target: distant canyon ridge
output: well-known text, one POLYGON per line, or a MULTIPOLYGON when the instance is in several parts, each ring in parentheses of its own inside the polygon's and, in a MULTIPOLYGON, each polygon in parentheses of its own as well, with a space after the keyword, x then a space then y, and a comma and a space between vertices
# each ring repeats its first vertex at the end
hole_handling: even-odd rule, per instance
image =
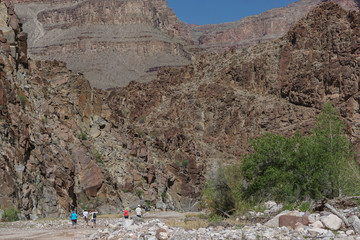
MULTIPOLYGON (((15 11, 23 24, 24 32, 28 33, 28 56, 35 60, 60 60, 66 62, 68 68, 74 71, 83 73, 93 87, 106 89, 125 86, 131 81, 148 82, 156 77, 158 69, 167 66, 178 67, 190 64, 197 54, 212 51, 221 52, 232 47, 240 48, 279 38, 285 34, 293 24, 315 7, 327 1, 321 0, 302 0, 289 5, 283 8, 272 9, 261 14, 244 18, 236 22, 200 26, 181 22, 167 4, 166 0, 21 0, 7 0, 15 4, 15 11)), ((347 10, 358 10, 360 0, 333 0, 347 10)))

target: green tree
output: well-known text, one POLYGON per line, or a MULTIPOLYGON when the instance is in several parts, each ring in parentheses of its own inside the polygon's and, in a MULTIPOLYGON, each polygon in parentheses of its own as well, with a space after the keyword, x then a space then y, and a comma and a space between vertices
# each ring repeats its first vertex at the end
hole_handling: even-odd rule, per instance
POLYGON ((203 192, 203 203, 211 210, 213 214, 218 214, 222 215, 224 211, 227 213, 235 208, 235 199, 229 186, 226 180, 225 173, 225 168, 219 163, 216 170, 211 174, 206 183, 205 188, 203 192))
POLYGON ((349 179, 349 175, 353 180, 359 178, 359 170, 354 164, 354 160, 351 143, 345 135, 345 124, 340 120, 335 108, 329 103, 325 104, 321 114, 318 117, 317 122, 312 135, 313 139, 312 144, 315 149, 315 153, 318 157, 318 161, 322 163, 321 170, 323 176, 327 181, 321 183, 324 184, 323 195, 330 197, 340 196, 344 193, 346 194, 355 193, 357 188, 357 184, 351 184, 355 187, 352 190, 347 187, 349 179), (357 170, 353 171, 355 166, 357 170))
POLYGON ((255 201, 262 201, 267 199, 284 200, 291 200, 287 198, 294 197, 294 191, 296 187, 294 172, 297 170, 293 167, 296 160, 295 152, 296 144, 295 138, 289 138, 269 133, 267 133, 262 136, 253 140, 250 145, 253 147, 253 153, 248 155, 243 159, 240 170, 245 183, 243 184, 242 191, 243 198, 255 201))
POLYGON ((336 111, 329 103, 324 105, 322 112, 318 117, 317 122, 310 136, 303 136, 297 132, 293 137, 288 138, 268 133, 252 141, 253 152, 245 157, 241 163, 240 172, 243 182, 241 189, 241 194, 244 199, 249 199, 255 201, 264 201, 270 199, 292 202, 309 198, 314 199, 318 199, 323 196, 331 198, 344 194, 359 194, 359 188, 358 180, 360 180, 359 168, 355 163, 351 149, 351 144, 344 134, 344 125, 336 111))

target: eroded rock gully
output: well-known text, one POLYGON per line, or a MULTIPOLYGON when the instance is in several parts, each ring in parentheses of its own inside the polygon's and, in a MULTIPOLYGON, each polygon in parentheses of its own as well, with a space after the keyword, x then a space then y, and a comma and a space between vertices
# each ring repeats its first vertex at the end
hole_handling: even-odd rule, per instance
POLYGON ((358 91, 359 73, 359 12, 347 12, 334 3, 328 3, 314 10, 297 24, 281 39, 240 50, 197 56, 193 63, 185 67, 162 69, 155 80, 149 83, 131 82, 127 87, 104 90, 93 89, 83 75, 68 70, 62 61, 35 61, 26 59, 26 34, 22 33, 20 25, 10 20, 14 14, 12 6, 1 1, 0 68, 1 83, 0 100, 1 106, 0 147, 0 203, 3 208, 13 207, 20 208, 23 218, 66 216, 71 208, 96 208, 103 213, 115 213, 125 206, 133 206, 139 203, 156 208, 191 210, 197 209, 206 177, 217 166, 217 162, 229 163, 239 161, 244 153, 248 152, 250 139, 268 131, 288 136, 297 131, 307 133, 312 127, 323 103, 329 100, 338 107, 347 125, 348 134, 355 146, 359 141, 359 95, 358 91))

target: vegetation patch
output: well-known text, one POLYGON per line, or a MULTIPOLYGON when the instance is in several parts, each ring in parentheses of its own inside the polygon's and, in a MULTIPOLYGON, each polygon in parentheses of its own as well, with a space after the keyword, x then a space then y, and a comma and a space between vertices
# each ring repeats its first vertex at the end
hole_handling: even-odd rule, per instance
POLYGON ((95 158, 97 163, 104 166, 105 164, 103 160, 103 158, 101 154, 95 149, 93 149, 93 154, 95 158))
POLYGON ((18 209, 14 208, 7 208, 9 209, 4 209, 4 213, 2 217, 2 220, 7 222, 11 222, 18 221, 19 219, 18 215, 20 212, 18 209))
POLYGON ((78 139, 83 140, 88 140, 87 134, 83 132, 82 132, 78 134, 78 139))
POLYGON ((21 103, 23 109, 25 109, 27 101, 27 100, 26 96, 25 96, 21 94, 19 94, 20 103, 21 103))
POLYGON ((310 200, 318 200, 323 197, 330 198, 341 196, 360 195, 360 170, 356 162, 350 141, 345 137, 345 126, 330 103, 324 105, 322 112, 317 119, 317 123, 309 136, 298 133, 291 137, 286 137, 269 133, 252 140, 251 144, 253 151, 242 159, 241 163, 225 167, 220 164, 207 180, 203 196, 203 203, 215 214, 226 216, 231 213, 239 211, 243 212, 269 200, 286 203, 284 209, 292 210, 298 208, 307 211, 310 207, 310 202, 301 202, 310 200))

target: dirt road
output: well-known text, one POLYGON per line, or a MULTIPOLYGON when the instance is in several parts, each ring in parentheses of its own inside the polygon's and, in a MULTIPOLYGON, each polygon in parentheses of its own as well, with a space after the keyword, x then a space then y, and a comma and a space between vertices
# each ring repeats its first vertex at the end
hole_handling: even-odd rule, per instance
MULTIPOLYGON (((86 226, 85 222, 81 219, 79 221, 76 229, 71 226, 70 220, 50 220, 28 221, 21 221, 10 223, 0 223, 0 240, 25 240, 29 239, 44 240, 83 240, 88 239, 90 235, 96 232, 99 228, 104 229, 107 224, 112 224, 118 221, 120 216, 116 217, 104 218, 98 218, 97 224, 97 228, 91 228, 91 226, 86 226)), ((183 219, 185 218, 184 214, 170 211, 168 212, 146 212, 143 219, 183 219)))

